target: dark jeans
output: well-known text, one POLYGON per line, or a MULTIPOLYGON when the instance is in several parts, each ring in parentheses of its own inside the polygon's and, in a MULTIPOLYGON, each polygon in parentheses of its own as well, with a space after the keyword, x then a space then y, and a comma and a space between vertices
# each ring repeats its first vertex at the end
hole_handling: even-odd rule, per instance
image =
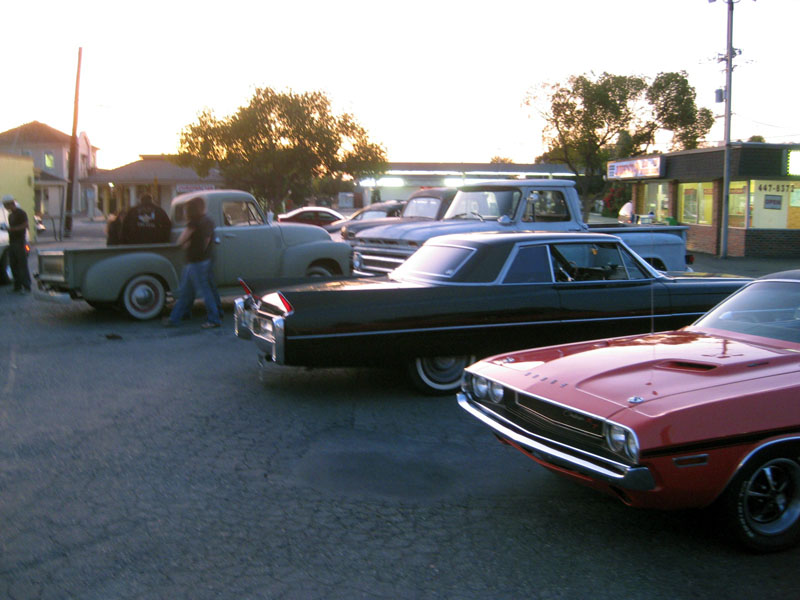
POLYGON ((217 324, 221 322, 219 311, 219 297, 213 282, 208 279, 211 267, 211 260, 188 264, 183 269, 179 295, 170 315, 169 320, 176 325, 191 308, 196 296, 200 296, 205 303, 208 321, 217 324))
POLYGON ((9 262, 14 282, 14 290, 20 290, 23 288, 27 290, 31 290, 31 279, 28 266, 28 254, 25 242, 14 242, 9 245, 9 262))

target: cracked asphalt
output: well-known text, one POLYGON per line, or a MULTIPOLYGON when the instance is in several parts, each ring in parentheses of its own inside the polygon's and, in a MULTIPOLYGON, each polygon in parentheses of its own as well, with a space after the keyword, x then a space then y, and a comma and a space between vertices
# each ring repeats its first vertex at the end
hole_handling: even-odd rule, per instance
POLYGON ((229 311, 222 330, 201 331, 203 310, 196 310, 194 322, 165 330, 157 322, 135 323, 120 314, 97 312, 80 302, 62 307, 0 292, 0 597, 9 599, 270 598, 434 598, 646 599, 800 597, 800 549, 765 557, 742 553, 720 536, 708 514, 637 511, 555 476, 495 440, 486 428, 461 411, 452 397, 431 398, 415 394, 399 372, 361 369, 310 370, 270 367, 260 382, 252 344, 234 338, 229 311))

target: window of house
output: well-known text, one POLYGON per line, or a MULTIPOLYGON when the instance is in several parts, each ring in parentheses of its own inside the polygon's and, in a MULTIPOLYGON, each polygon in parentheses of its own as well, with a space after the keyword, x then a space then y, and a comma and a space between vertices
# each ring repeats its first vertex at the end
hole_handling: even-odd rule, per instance
POLYGON ((45 152, 44 157, 44 167, 48 169, 55 169, 55 156, 53 152, 45 152))

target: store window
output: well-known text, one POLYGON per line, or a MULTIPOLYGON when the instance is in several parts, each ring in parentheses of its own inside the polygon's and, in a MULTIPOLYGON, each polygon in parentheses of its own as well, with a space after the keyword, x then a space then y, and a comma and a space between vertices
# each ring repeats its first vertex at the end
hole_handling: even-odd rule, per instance
POLYGON ((679 184, 678 212, 680 222, 687 224, 700 224, 709 225, 712 221, 713 199, 713 184, 710 182, 703 182, 699 183, 679 184))
POLYGON ((729 184, 728 215, 728 221, 729 227, 736 227, 743 228, 749 226, 746 221, 748 201, 748 189, 747 182, 742 181, 740 182, 732 182, 729 184))
POLYGON ((658 222, 663 221, 670 216, 669 209, 669 195, 668 197, 669 184, 665 183, 647 183, 646 188, 644 211, 645 215, 651 213, 654 215, 654 220, 658 222))

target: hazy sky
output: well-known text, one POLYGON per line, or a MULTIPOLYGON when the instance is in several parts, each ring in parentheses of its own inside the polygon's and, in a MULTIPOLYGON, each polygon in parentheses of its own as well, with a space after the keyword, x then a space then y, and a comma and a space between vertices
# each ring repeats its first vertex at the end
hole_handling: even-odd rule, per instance
MULTIPOLYGON (((724 86, 724 65, 716 59, 725 52, 727 4, 721 0, 623 0, 359 1, 224 1, 142 0, 134 2, 40 0, 26 3, 4 3, 0 11, 4 55, 0 65, 0 132, 36 120, 71 133, 78 48, 83 47, 78 130, 85 131, 98 150, 98 166, 111 169, 136 160, 140 154, 175 153, 180 133, 206 107, 222 118, 248 102, 257 86, 298 92, 323 90, 338 112, 351 112, 368 131, 372 140, 385 146, 390 161, 488 162, 496 154, 524 164, 543 152, 540 119, 523 103, 527 93, 547 82, 564 81, 571 75, 594 72, 653 77, 660 72, 685 70, 698 93, 697 102, 721 116, 725 106, 714 102, 714 89, 724 86)), ((733 43, 741 52, 734 69, 732 139, 744 139, 756 133, 775 143, 800 142, 800 78, 793 70, 800 0, 741 0, 735 4, 733 43)), ((709 139, 723 140, 722 117, 709 139)))

